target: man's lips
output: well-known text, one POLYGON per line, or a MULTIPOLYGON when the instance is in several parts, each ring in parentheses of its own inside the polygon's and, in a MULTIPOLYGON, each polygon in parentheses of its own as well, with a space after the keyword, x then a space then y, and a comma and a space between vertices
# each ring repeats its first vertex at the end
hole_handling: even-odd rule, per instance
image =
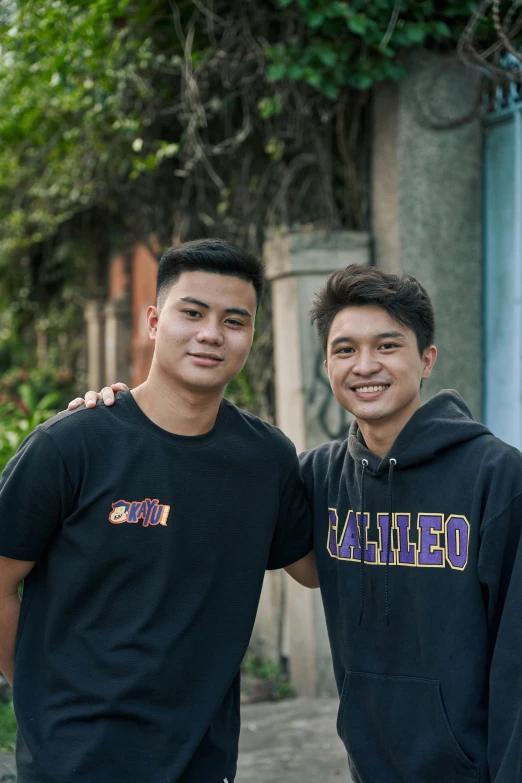
POLYGON ((223 361, 223 357, 203 352, 198 352, 196 353, 189 353, 189 355, 195 363, 201 366, 215 366, 223 361))
POLYGON ((392 385, 381 382, 374 382, 372 383, 362 383, 355 385, 349 388, 361 399, 374 399, 381 395, 392 385))

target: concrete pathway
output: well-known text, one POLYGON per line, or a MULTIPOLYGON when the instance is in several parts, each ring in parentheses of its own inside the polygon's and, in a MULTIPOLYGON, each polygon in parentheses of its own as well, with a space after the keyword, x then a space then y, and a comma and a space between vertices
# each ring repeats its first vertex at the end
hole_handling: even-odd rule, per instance
POLYGON ((0 752, 0 783, 11 783, 16 780, 15 772, 14 759, 13 754, 8 753, 0 752))
MULTIPOLYGON (((350 783, 345 751, 337 735, 335 725, 338 699, 290 699, 275 703, 269 702, 242 706, 242 727, 238 768, 236 783, 331 783, 350 783)), ((0 752, 0 783, 11 783, 15 781, 13 755, 0 752)))
POLYGON ((338 699, 290 699, 275 703, 268 702, 242 706, 242 727, 236 783, 327 783, 337 781, 346 783, 350 781, 345 750, 336 732, 336 722, 338 699))

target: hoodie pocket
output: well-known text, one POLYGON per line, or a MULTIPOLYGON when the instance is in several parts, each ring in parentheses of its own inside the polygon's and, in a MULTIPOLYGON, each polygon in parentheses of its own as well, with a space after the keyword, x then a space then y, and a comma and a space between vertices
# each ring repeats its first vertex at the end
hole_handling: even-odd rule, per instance
POLYGON ((443 705, 439 680, 397 676, 390 676, 359 672, 346 672, 344 681, 337 723, 337 730, 348 752, 354 783, 374 783, 379 780, 388 783, 458 783, 467 780, 479 780, 479 769, 466 755, 458 743, 452 731, 443 705))

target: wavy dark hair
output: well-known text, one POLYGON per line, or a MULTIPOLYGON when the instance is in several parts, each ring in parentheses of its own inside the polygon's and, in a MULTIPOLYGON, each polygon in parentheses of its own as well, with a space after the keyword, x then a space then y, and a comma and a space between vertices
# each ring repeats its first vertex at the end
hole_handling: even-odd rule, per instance
POLYGON ((380 307, 384 310, 398 323, 410 329, 415 333, 420 356, 433 343, 435 336, 435 321, 433 307, 428 293, 414 276, 406 274, 390 274, 371 266, 353 264, 330 274, 323 288, 317 293, 310 313, 311 321, 316 324, 323 353, 326 358, 329 332, 335 316, 346 307, 370 305, 380 307))

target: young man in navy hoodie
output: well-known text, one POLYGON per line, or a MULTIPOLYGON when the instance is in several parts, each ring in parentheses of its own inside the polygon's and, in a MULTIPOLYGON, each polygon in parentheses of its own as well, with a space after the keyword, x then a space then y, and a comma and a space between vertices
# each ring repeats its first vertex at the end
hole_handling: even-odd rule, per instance
MULTIPOLYGON (((353 780, 358 783, 519 783, 522 773, 522 455, 475 422, 461 397, 454 391, 443 391, 421 406, 420 386, 430 376, 436 357, 433 308, 425 289, 410 275, 389 275, 370 267, 350 266, 331 275, 315 302, 311 315, 317 325, 331 386, 338 402, 355 416, 347 441, 328 443, 302 455, 301 466, 307 494, 314 513, 314 548, 340 698, 338 731, 347 748, 353 780)), ((313 581, 315 565, 309 556, 301 564, 309 584, 313 581)), ((105 388, 103 395, 110 403, 113 392, 105 388)))
POLYGON ((239 248, 218 240, 204 240, 172 248, 163 256, 158 272, 157 305, 147 308, 147 324, 156 353, 146 382, 117 396, 114 406, 63 412, 32 432, 6 467, 0 483, 0 669, 12 683, 18 724, 17 759, 18 783, 232 783, 235 776, 239 729, 239 667, 249 642, 266 568, 281 568, 303 557, 311 548, 311 519, 303 491, 295 447, 278 429, 242 411, 223 398, 224 388, 246 362, 253 336, 255 314, 263 283, 262 263, 239 248), (21 609, 17 585, 24 578, 21 609))
POLYGON ((355 418, 346 441, 329 443, 301 456, 302 475, 314 516, 314 547, 340 697, 338 730, 347 750, 355 783, 514 783, 522 779, 522 455, 475 422, 461 397, 454 391, 442 391, 421 407, 420 386, 431 373, 436 357, 433 308, 425 290, 411 275, 388 275, 374 268, 352 266, 332 274, 316 298, 312 312, 325 355, 325 365, 335 397, 355 418))

